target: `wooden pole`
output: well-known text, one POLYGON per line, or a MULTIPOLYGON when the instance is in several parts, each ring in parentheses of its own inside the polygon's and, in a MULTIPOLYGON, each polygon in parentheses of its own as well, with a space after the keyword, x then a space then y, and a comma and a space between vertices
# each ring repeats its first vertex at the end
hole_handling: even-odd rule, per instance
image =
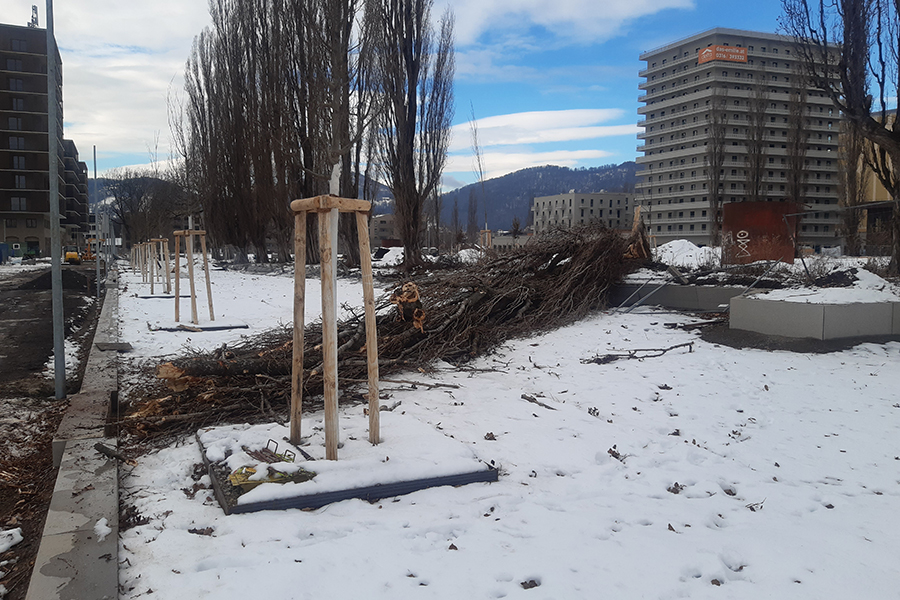
POLYGON ((174 289, 175 303, 175 321, 180 323, 180 266, 181 240, 182 236, 177 232, 175 234, 175 253, 174 257, 175 267, 175 285, 174 289))
POLYGON ((155 296, 155 284, 157 277, 156 243, 151 242, 147 242, 146 245, 148 257, 148 269, 150 281, 150 294, 155 296))
POLYGON ((365 314, 367 363, 369 423, 369 441, 373 444, 380 444, 379 375, 376 318, 373 277, 367 215, 361 212, 356 212, 356 219, 359 243, 365 314))
POLYGON ((210 274, 209 265, 207 257, 206 238, 205 232, 200 234, 201 247, 203 255, 203 260, 206 283, 209 313, 211 322, 215 320, 214 313, 210 279, 210 274))
POLYGON ((301 443, 301 422, 303 382, 304 337, 305 319, 306 252, 306 240, 307 210, 295 213, 294 249, 295 257, 293 320, 292 384, 291 391, 290 434, 290 442, 296 446, 301 443))
POLYGON ((169 243, 168 238, 163 238, 160 242, 160 244, 164 258, 164 263, 166 275, 166 294, 172 293, 171 276, 171 272, 169 262, 169 243))
POLYGON ((336 280, 337 231, 339 212, 337 207, 318 213, 321 263, 322 317, 323 372, 325 416, 326 460, 337 460, 337 453, 339 442, 337 381, 337 326, 336 322, 337 306, 335 290, 336 280))
POLYGON ((199 321, 197 313, 197 305, 195 285, 193 261, 193 235, 192 230, 187 230, 186 241, 186 256, 188 263, 188 272, 190 291, 192 323, 196 325, 199 321))

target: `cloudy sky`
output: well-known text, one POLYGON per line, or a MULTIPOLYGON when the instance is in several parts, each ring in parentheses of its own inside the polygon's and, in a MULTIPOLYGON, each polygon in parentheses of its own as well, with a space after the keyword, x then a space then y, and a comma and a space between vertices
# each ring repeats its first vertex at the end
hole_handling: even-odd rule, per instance
MULTIPOLYGON (((634 160, 636 153, 639 53, 716 26, 774 32, 780 12, 779 0, 756 2, 730 0, 434 0, 436 17, 449 5, 456 16, 456 117, 446 183, 451 188, 475 180, 469 121, 474 112, 487 176, 493 177, 531 166, 547 164, 588 167, 634 160)), ((63 61, 66 136, 74 140, 92 170, 91 147, 97 145, 99 170, 150 162, 152 155, 164 160, 169 154, 169 129, 166 106, 169 93, 181 91, 183 67, 194 38, 209 22, 206 0, 57 0, 54 5, 55 30, 63 61)), ((0 22, 25 25, 30 19, 33 0, 0 0, 0 22)), ((45 26, 45 2, 38 2, 40 28, 45 26)))

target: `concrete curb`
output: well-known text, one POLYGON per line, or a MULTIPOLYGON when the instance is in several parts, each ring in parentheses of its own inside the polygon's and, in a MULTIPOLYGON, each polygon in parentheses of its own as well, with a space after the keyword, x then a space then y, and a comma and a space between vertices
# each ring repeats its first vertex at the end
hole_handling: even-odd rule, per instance
POLYGON ((105 457, 93 448, 97 442, 116 448, 118 440, 107 425, 111 404, 116 400, 118 383, 117 352, 97 350, 96 343, 113 343, 118 341, 118 294, 116 273, 112 270, 107 278, 106 293, 85 372, 81 392, 72 398, 53 441, 54 464, 60 466, 26 600, 115 599, 118 595, 118 466, 115 460, 105 457))

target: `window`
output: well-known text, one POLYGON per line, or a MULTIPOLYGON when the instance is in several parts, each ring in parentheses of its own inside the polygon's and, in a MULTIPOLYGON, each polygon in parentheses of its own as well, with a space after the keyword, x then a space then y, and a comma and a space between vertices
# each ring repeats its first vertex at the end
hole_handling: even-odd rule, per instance
POLYGON ((26 211, 27 207, 26 198, 22 197, 11 197, 11 211, 26 211))
POLYGON ((9 139, 9 149, 16 150, 16 149, 23 150, 25 149, 25 142, 24 137, 15 137, 11 136, 9 139))
POLYGON ((24 91, 24 82, 22 79, 10 78, 9 81, 9 91, 24 91))
POLYGON ((5 219, 5 226, 8 228, 17 228, 18 224, 18 223, 17 219, 5 219))
POLYGON ((15 189, 26 189, 26 177, 23 175, 15 175, 15 189))
POLYGON ((21 72, 23 69, 23 65, 21 60, 17 59, 7 59, 7 63, 6 65, 8 71, 17 71, 21 72))
POLYGON ((22 117, 8 117, 8 129, 14 131, 18 131, 22 130, 22 117))
POLYGON ((24 103, 24 99, 20 98, 12 98, 12 110, 21 111, 25 111, 24 103))
POLYGON ((35 219, 25 219, 26 228, 37 228, 37 220, 35 219))
POLYGON ((27 45, 25 40, 15 39, 11 39, 11 50, 18 52, 27 52, 27 45))
POLYGON ((17 156, 13 156, 13 169, 20 170, 25 169, 25 156, 19 156, 15 155, 17 156))

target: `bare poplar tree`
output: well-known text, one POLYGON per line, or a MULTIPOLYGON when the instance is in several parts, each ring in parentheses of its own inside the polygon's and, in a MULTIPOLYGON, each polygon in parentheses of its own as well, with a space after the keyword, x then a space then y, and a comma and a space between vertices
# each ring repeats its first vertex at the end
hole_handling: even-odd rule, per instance
POLYGON ((862 220, 862 212, 858 207, 865 202, 871 173, 866 167, 866 141, 851 122, 844 122, 841 133, 842 143, 840 147, 840 157, 843 164, 839 172, 840 205, 844 208, 841 217, 840 233, 845 240, 845 253, 854 256, 859 255, 861 248, 861 243, 859 231, 862 220))
POLYGON ((760 68, 757 72, 748 102, 748 124, 746 145, 747 151, 747 192, 749 201, 759 201, 765 199, 764 187, 766 135, 766 124, 769 94, 766 84, 764 71, 760 68))
POLYGON ((478 199, 474 188, 469 191, 466 235, 468 243, 477 243, 479 229, 478 224, 478 199))
POLYGON ((720 188, 724 188, 724 171, 726 136, 726 131, 728 122, 727 109, 727 98, 723 90, 716 88, 711 96, 709 110, 707 114, 707 127, 708 131, 706 153, 706 161, 708 170, 709 200, 709 212, 711 236, 711 244, 715 246, 721 244, 721 214, 722 192, 720 188))
MULTIPOLYGON (((900 121, 891 114, 900 86, 900 70, 897 65, 900 54, 900 5, 896 2, 877 0, 836 0, 832 2, 801 0, 782 0, 784 15, 781 21, 782 28, 795 39, 796 50, 807 79, 830 98, 835 107, 850 121, 873 148, 866 152, 873 171, 895 201, 900 199, 900 179, 895 174, 894 165, 900 165, 900 121)), ((892 246, 889 270, 890 274, 900 274, 900 203, 895 203, 892 213, 892 246)))
POLYGON ((372 33, 377 50, 377 84, 385 102, 377 127, 378 151, 386 183, 394 195, 397 227, 404 250, 403 268, 409 270, 421 264, 421 235, 423 205, 439 184, 447 156, 453 112, 453 79, 455 68, 453 44, 453 16, 449 10, 440 18, 437 34, 431 22, 432 0, 370 0, 366 10, 375 18, 378 25, 372 33))
POLYGON ((459 238, 462 231, 460 219, 458 195, 457 193, 454 197, 454 202, 451 215, 451 245, 455 246, 459 244, 459 238))
POLYGON ((804 200, 804 195, 806 172, 806 156, 808 137, 808 122, 804 115, 807 99, 807 87, 801 72, 795 71, 792 81, 788 102, 788 123, 786 139, 787 153, 786 185, 787 196, 791 202, 802 204, 804 200))
POLYGON ((480 187, 484 213, 484 228, 488 230, 487 207, 487 198, 485 193, 484 172, 485 171, 483 154, 478 137, 478 128, 474 110, 474 105, 470 103, 470 121, 469 121, 475 173, 480 187))

